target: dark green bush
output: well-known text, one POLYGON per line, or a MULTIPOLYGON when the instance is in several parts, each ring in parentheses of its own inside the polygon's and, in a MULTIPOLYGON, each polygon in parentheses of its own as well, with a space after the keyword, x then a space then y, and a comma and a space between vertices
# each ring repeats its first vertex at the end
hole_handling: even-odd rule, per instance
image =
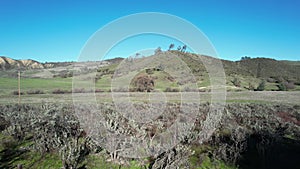
POLYGON ((294 82, 281 82, 283 83, 279 83, 277 86, 279 91, 285 91, 290 90, 295 88, 295 86, 294 82))
MULTIPOLYGON (((13 93, 11 94, 15 95, 19 95, 19 91, 13 91, 13 93)), ((24 91, 23 93, 21 90, 20 95, 24 95, 24 91)))
POLYGON ((172 88, 168 87, 165 89, 165 92, 180 92, 180 89, 176 88, 172 88))
POLYGON ((279 91, 286 91, 287 89, 285 84, 283 83, 281 83, 277 85, 279 91))
POLYGON ((265 89, 265 82, 266 81, 262 80, 256 89, 256 91, 264 91, 265 89))

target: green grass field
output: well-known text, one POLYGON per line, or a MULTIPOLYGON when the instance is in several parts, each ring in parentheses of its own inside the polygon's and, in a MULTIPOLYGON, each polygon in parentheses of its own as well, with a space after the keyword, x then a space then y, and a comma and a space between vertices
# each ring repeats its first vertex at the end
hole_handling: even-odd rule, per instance
MULTIPOLYGON (((35 90, 42 90, 46 92, 49 92, 55 89, 68 89, 68 90, 72 88, 72 78, 53 78, 49 79, 31 78, 25 78, 21 79, 21 89, 22 91, 35 90)), ((12 92, 18 90, 18 79, 16 78, 0 78, 0 84, 1 88, 0 89, 1 93, 3 93, 7 94, 12 92)))
MULTIPOLYGON (((260 92, 248 91, 242 91, 238 92, 226 92, 226 103, 257 103, 264 104, 269 103, 292 104, 299 104, 300 96, 300 91, 279 92, 277 91, 264 91, 260 92)), ((97 94, 89 93, 80 93, 72 95, 71 93, 65 94, 48 94, 26 95, 21 95, 21 103, 37 104, 52 103, 73 103, 73 97, 77 99, 81 102, 87 103, 91 103, 95 101, 95 98, 97 103, 106 102, 112 102, 113 100, 111 93, 107 92, 102 93, 95 93, 97 94)), ((131 101, 138 102, 149 102, 149 93, 130 93, 129 97, 131 101)), ((3 94, 0 98, 0 104, 14 104, 18 103, 18 95, 9 95, 3 96, 3 94)), ((176 92, 164 92, 165 95, 168 102, 180 102, 182 98, 180 93, 176 92)), ((211 102, 211 92, 199 92, 200 102, 201 103, 211 102)), ((115 93, 117 97, 127 97, 126 93, 115 93)))
MULTIPOLYGON (((103 67, 101 71, 104 71, 108 74, 103 74, 95 83, 92 79, 95 77, 95 73, 91 73, 85 74, 80 77, 75 86, 73 86, 73 78, 69 77, 69 78, 21 78, 21 91, 25 94, 21 96, 21 101, 25 103, 59 102, 72 102, 72 86, 75 90, 83 88, 86 91, 93 89, 104 91, 104 93, 96 93, 96 98, 98 102, 109 102, 113 101, 110 93, 112 80, 112 73, 116 66, 115 64, 107 67, 103 67), (28 94, 28 91, 40 90, 45 94, 28 94), (66 93, 64 94, 53 94, 53 91, 60 89, 66 93)), ((255 89, 261 81, 260 79, 249 76, 243 76, 236 74, 226 77, 227 102, 247 102, 262 103, 273 102, 294 103, 298 103, 300 99, 299 98, 300 85, 295 85, 295 88, 287 92, 280 92, 278 91, 277 83, 266 82, 265 89, 267 91, 259 92, 248 91, 247 89, 251 83, 255 89), (240 87, 233 86, 234 77, 240 80, 240 87)), ((18 91, 18 78, 0 77, 0 103, 18 103, 18 96, 12 93, 18 91)), ((157 91, 163 92, 168 88, 180 90, 180 87, 176 81, 172 79, 168 73, 161 71, 154 71, 149 75, 155 79, 155 84, 154 89, 157 91)), ((208 76, 204 74, 198 77, 197 85, 200 90, 201 102, 210 102, 210 81, 208 76)), ((123 87, 131 84, 125 84, 126 80, 130 77, 132 78, 142 74, 146 74, 145 70, 138 72, 130 72, 130 74, 115 78, 124 84, 119 85, 123 87)), ((177 102, 181 100, 180 93, 169 93, 167 100, 173 102, 177 102)), ((133 96, 133 101, 147 101, 148 97, 133 96)), ((82 93, 82 97, 88 101, 91 94, 82 93)))

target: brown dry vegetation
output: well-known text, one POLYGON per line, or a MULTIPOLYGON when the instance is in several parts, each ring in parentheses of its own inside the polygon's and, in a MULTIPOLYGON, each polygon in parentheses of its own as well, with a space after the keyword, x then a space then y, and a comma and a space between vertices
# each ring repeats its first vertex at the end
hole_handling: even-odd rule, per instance
MULTIPOLYGON (((107 103, 103 103, 94 108, 90 105, 57 105, 53 104, 43 105, 0 105, 1 132, 5 135, 10 135, 17 143, 21 143, 25 140, 34 143, 27 146, 23 144, 22 149, 26 152, 39 152, 45 155, 49 153, 56 153, 61 157, 62 165, 66 168, 78 168, 84 164, 84 160, 93 154, 101 152, 102 156, 106 159, 121 166, 125 166, 129 164, 132 159, 124 157, 121 154, 124 149, 123 145, 131 144, 130 140, 134 140, 138 138, 150 139, 163 132, 173 124, 175 120, 181 112, 180 108, 180 104, 172 103, 168 103, 164 113, 160 115, 154 120, 146 124, 135 122, 127 119, 119 112, 115 108, 113 104, 107 103), (131 139, 124 140, 120 139, 110 148, 106 147, 105 144, 96 144, 89 136, 89 130, 83 126, 92 125, 95 120, 95 116, 88 116, 94 109, 101 110, 105 120, 102 127, 104 127, 117 135, 128 134, 131 139), (87 115, 84 121, 77 118, 74 113, 75 109, 87 115)), ((299 143, 300 137, 300 128, 299 124, 300 118, 299 106, 295 105, 285 105, 239 104, 235 103, 226 105, 221 118, 213 133, 212 137, 205 139, 201 139, 203 135, 208 130, 203 128, 204 121, 209 120, 209 104, 204 104, 200 105, 194 124, 184 124, 193 126, 193 130, 182 133, 181 138, 181 142, 171 149, 166 151, 160 152, 150 157, 147 162, 136 159, 136 162, 142 167, 148 166, 148 168, 175 168, 181 166, 200 167, 203 163, 205 158, 209 156, 212 160, 223 161, 229 165, 240 165, 241 169, 248 162, 252 160, 253 150, 257 155, 262 165, 268 165, 274 168, 294 168, 294 164, 297 159, 293 157, 295 153, 300 151, 299 143), (277 159, 277 155, 276 151, 285 151, 278 145, 286 145, 294 148, 289 150, 291 155, 285 154, 281 160, 271 160, 277 159), (285 164, 285 159, 291 162, 285 164)), ((9 161, 1 161, 1 168, 13 167, 9 161)), ((140 111, 144 108, 150 108, 145 104, 135 104, 136 108, 140 111)), ((0 153, 1 159, 9 159, 3 151, 0 153)), ((122 105, 128 108, 127 104, 122 105)), ((191 111, 194 107, 189 107, 191 111)))

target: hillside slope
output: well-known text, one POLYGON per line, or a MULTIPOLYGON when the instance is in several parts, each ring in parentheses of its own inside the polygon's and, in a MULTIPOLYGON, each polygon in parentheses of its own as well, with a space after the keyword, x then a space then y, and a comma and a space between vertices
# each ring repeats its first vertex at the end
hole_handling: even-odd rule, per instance
MULTIPOLYGON (((268 58, 248 58, 237 61, 221 60, 226 76, 226 85, 228 90, 253 90, 257 88, 262 81, 266 82, 266 86, 264 90, 300 90, 300 61, 280 61, 268 58), (285 88, 280 88, 280 85, 285 85, 285 88)), ((110 82, 117 68, 120 63, 125 63, 129 69, 124 72, 127 72, 134 68, 134 63, 142 62, 147 58, 154 58, 155 54, 147 57, 133 58, 128 59, 118 58, 97 62, 81 62, 76 64, 72 62, 42 63, 32 60, 16 60, 5 57, 0 57, 0 77, 14 77, 16 69, 20 66, 23 71, 23 77, 30 78, 43 78, 62 77, 60 78, 72 77, 72 73, 76 71, 87 75, 92 72, 97 72, 96 79, 97 86, 103 86, 105 91, 108 90, 110 85, 101 84, 110 82), (49 76, 45 76, 45 72, 49 74, 49 76), (132 59, 136 61, 138 62, 132 62, 132 59)), ((176 56, 186 63, 196 79, 199 89, 206 91, 210 91, 210 82, 208 73, 205 66, 200 60, 203 59, 214 61, 215 58, 198 54, 187 53, 174 50, 163 52, 164 55, 176 56)), ((177 82, 169 75, 162 72, 164 71, 155 71, 148 74, 155 79, 156 77, 156 88, 158 85, 159 90, 164 90, 167 88, 178 88, 177 82)), ((146 70, 139 70, 139 73, 146 73, 146 70)), ((172 65, 173 60, 169 59, 170 65, 172 65)))

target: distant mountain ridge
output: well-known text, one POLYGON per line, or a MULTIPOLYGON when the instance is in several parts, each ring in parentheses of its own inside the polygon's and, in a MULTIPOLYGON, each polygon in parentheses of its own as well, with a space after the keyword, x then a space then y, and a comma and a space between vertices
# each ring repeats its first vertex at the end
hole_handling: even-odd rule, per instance
POLYGON ((54 64, 50 64, 46 63, 47 64, 41 63, 39 62, 31 59, 23 60, 17 60, 2 56, 0 58, 0 70, 19 69, 17 68, 24 69, 37 69, 50 68, 54 66, 54 64))
MULTIPOLYGON (((30 59, 22 60, 13 59, 8 57, 2 56, 0 56, 0 70, 4 70, 2 71, 9 70, 17 69, 19 68, 23 70, 27 69, 45 69, 57 67, 65 67, 70 65, 76 62, 50 62, 42 63, 35 60, 30 59)), ((106 60, 105 61, 113 64, 114 63, 118 63, 122 61, 124 59, 122 58, 115 58, 106 60)), ((77 62, 80 63, 89 63, 87 62, 77 62)), ((98 60, 97 62, 99 62, 98 60)), ((103 62, 102 60, 101 62, 103 62)), ((88 67, 88 64, 87 65, 88 67)))

